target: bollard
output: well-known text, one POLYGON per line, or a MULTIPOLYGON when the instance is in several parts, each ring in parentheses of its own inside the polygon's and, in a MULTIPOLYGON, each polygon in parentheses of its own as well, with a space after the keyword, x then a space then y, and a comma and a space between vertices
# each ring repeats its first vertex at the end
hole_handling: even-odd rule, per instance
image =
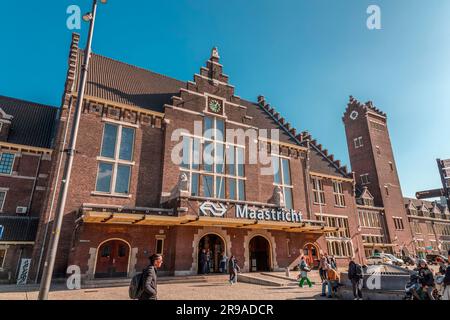
POLYGON ((289 268, 286 268, 286 277, 290 278, 290 272, 289 268))

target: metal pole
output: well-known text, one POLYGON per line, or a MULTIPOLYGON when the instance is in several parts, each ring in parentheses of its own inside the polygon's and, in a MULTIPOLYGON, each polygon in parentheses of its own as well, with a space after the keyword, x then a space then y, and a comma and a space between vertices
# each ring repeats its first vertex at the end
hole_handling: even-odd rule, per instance
POLYGON ((92 17, 90 24, 88 38, 84 54, 84 58, 78 92, 77 104, 76 104, 74 120, 69 145, 67 152, 66 164, 63 178, 61 182, 59 198, 51 239, 44 266, 38 299, 41 300, 47 300, 50 289, 51 283, 61 230, 68 190, 74 158, 78 132, 81 115, 81 110, 83 102, 91 51, 92 40, 93 36, 97 6, 97 0, 93 0, 92 17))

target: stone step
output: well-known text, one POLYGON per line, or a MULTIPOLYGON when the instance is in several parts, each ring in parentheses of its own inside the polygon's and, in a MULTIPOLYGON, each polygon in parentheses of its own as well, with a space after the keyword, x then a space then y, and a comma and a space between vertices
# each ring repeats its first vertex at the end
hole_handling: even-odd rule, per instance
MULTIPOLYGON (((197 276, 170 276, 158 277, 158 284, 171 284, 194 283, 222 282, 226 282, 228 279, 227 275, 201 275, 197 276)), ((129 286, 131 279, 129 278, 117 278, 113 279, 101 279, 87 280, 82 283, 82 288, 95 288, 114 287, 129 286)))

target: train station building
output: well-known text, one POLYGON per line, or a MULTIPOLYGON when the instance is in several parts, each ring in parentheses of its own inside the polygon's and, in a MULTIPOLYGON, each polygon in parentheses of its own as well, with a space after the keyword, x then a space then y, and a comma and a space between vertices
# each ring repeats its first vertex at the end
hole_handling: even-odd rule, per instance
MULTIPOLYGON (((302 254, 316 267, 321 253, 334 255, 339 266, 346 266, 351 258, 361 262, 375 252, 391 252, 398 255, 415 253, 415 249, 387 130, 386 116, 370 102, 363 104, 351 97, 343 117, 352 167, 352 173, 307 131, 299 131, 261 95, 252 100, 246 100, 237 95, 238 90, 224 70, 219 52, 215 47, 190 81, 182 81, 96 54, 92 55, 65 213, 54 274, 63 278, 69 265, 78 265, 85 279, 129 277, 145 268, 152 253, 164 254, 163 275, 194 275, 200 272, 200 256, 203 249, 211 251, 210 273, 218 272, 221 255, 235 256, 244 272, 280 271, 296 267, 302 254)), ((49 129, 45 149, 33 149, 41 152, 46 163, 38 177, 38 201, 32 211, 37 220, 27 256, 31 265, 27 282, 39 281, 52 228, 69 135, 72 124, 83 52, 78 46, 79 35, 73 34, 62 103, 58 112, 47 116, 55 124, 49 129)), ((0 189, 9 183, 0 177, 0 189)))

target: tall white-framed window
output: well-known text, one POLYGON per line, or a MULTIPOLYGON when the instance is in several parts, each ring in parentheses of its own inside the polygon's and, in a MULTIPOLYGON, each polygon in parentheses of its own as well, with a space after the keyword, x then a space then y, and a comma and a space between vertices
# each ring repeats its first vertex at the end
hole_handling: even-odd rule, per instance
POLYGON ((329 227, 336 228, 336 231, 326 233, 325 238, 327 243, 328 253, 329 254, 339 258, 346 258, 354 256, 354 252, 351 238, 350 237, 350 233, 348 221, 348 217, 344 216, 331 215, 327 214, 316 214, 319 220, 324 221, 326 226, 329 227))
POLYGON ((326 204, 325 203, 325 195, 323 183, 323 180, 319 178, 315 177, 314 177, 311 179, 313 187, 312 185, 312 187, 314 199, 314 203, 322 205, 326 204))
POLYGON ((363 144, 363 140, 362 136, 359 137, 354 139, 354 143, 355 149, 356 149, 360 148, 364 146, 363 144))
POLYGON ((342 182, 337 181, 333 181, 333 189, 335 201, 335 205, 340 207, 344 207, 346 206, 345 201, 345 197, 344 195, 342 182))
POLYGON ((0 187, 0 213, 3 213, 4 206, 8 190, 6 189, 1 189, 0 187))
POLYGON ((3 152, 0 156, 0 174, 12 175, 10 174, 12 174, 15 157, 15 154, 13 153, 3 152))
POLYGON ((98 162, 98 168, 96 186, 95 190, 99 193, 118 195, 128 195, 130 191, 130 183, 132 168, 134 165, 133 158, 135 134, 135 129, 133 128, 111 123, 105 123, 104 126, 102 143, 100 156, 97 158, 98 162))
POLYGON ((282 191, 284 196, 285 206, 288 209, 293 209, 293 188, 290 170, 290 163, 289 158, 283 157, 278 156, 280 155, 272 155, 272 167, 274 170, 274 186, 280 187, 282 191))
POLYGON ((232 143, 225 141, 225 125, 224 120, 216 117, 211 117, 205 116, 203 122, 203 135, 199 137, 187 134, 183 136, 183 158, 179 169, 189 175, 190 185, 190 192, 192 196, 200 196, 210 198, 227 199, 245 201, 246 197, 245 190, 246 179, 245 174, 245 146, 232 143))

